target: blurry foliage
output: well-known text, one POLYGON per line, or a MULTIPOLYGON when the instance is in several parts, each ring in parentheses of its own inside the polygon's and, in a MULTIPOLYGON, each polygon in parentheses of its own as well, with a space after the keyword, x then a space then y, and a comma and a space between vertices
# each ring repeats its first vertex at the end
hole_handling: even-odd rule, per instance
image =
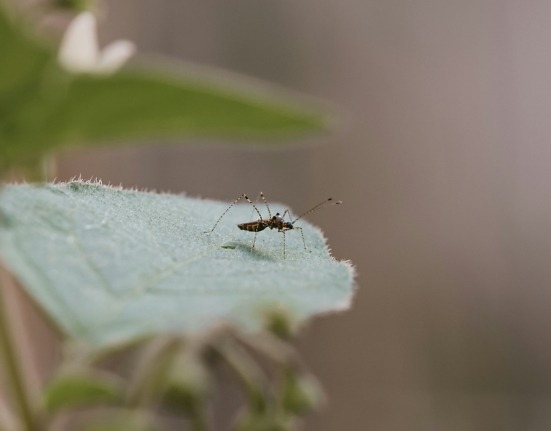
POLYGON ((50 4, 52 8, 65 9, 75 11, 84 11, 89 9, 93 4, 93 0, 50 0, 50 4))
MULTIPOLYGON (((29 391, 16 351, 0 293, 0 350, 10 391, 10 403, 0 406, 0 430, 27 431, 59 429, 151 431, 162 429, 162 414, 170 411, 187 418, 187 428, 199 431, 210 429, 208 406, 218 383, 212 373, 214 365, 234 376, 234 382, 242 387, 247 405, 237 415, 233 430, 280 431, 296 429, 298 418, 318 406, 322 399, 318 383, 305 371, 289 341, 297 327, 294 314, 303 320, 321 311, 346 307, 351 293, 352 274, 349 265, 332 261, 319 232, 308 225, 303 233, 312 244, 312 253, 300 249, 301 254, 283 261, 277 245, 271 252, 244 253, 244 245, 226 242, 222 225, 216 235, 186 239, 184 246, 193 250, 197 242, 212 242, 208 266, 215 267, 230 256, 237 271, 247 264, 251 264, 249 284, 265 287, 268 280, 299 280, 295 291, 282 296, 277 307, 264 307, 269 301, 260 300, 242 304, 229 314, 235 319, 254 314, 258 322, 247 333, 221 322, 229 316, 216 312, 224 298, 211 301, 205 306, 213 311, 211 321, 186 327, 186 336, 175 334, 180 327, 149 327, 146 322, 163 316, 163 304, 142 311, 139 319, 93 330, 89 320, 77 329, 54 312, 69 297, 79 298, 74 310, 79 317, 89 313, 101 327, 103 315, 91 299, 100 292, 99 285, 120 288, 121 276, 141 267, 145 262, 127 259, 128 267, 105 276, 96 261, 106 243, 109 249, 102 251, 108 259, 119 261, 136 246, 122 235, 126 230, 93 233, 90 237, 99 247, 91 255, 78 243, 79 251, 64 250, 61 244, 75 244, 75 228, 87 230, 82 217, 87 211, 101 223, 97 210, 104 204, 97 186, 75 182, 82 193, 78 201, 67 199, 68 191, 59 186, 40 186, 62 199, 59 207, 41 199, 39 186, 4 186, 0 194, 0 211, 2 270, 15 276, 50 317, 63 327, 69 347, 62 364, 36 400, 29 391), (95 280, 87 279, 69 259, 76 256, 96 274, 95 280), (122 354, 130 357, 122 371, 109 366, 109 359, 122 354), (16 250, 24 243, 39 253, 21 254, 16 250), (124 334, 124 330, 140 324, 140 319, 145 326, 124 334), (29 216, 27 225, 18 224, 22 214, 29 216), (17 242, 12 241, 17 226, 21 227, 17 242), (310 301, 296 301, 302 293, 310 301), (37 234, 36 226, 43 226, 42 236, 37 234)), ((60 66, 56 50, 49 41, 37 38, 20 16, 11 15, 0 3, 0 176, 12 169, 37 169, 45 156, 63 148, 169 137, 239 139, 280 138, 324 131, 329 121, 324 113, 257 86, 221 82, 217 74, 205 71, 200 75, 145 68, 124 69, 111 74, 73 73, 60 66)), ((122 221, 136 221, 129 235, 151 232, 144 227, 151 221, 174 213, 159 201, 180 198, 147 194, 147 202, 130 203, 137 193, 123 193, 102 210, 104 214, 119 206, 122 221)), ((170 250, 181 246, 182 239, 171 234, 172 224, 156 223, 169 234, 154 239, 170 250)), ((212 218, 198 201, 189 205, 189 223, 201 224, 212 218)), ((47 3, 55 9, 83 10, 89 2, 81 0, 54 0, 47 3)), ((218 274, 219 281, 229 285, 229 292, 239 296, 240 284, 218 274)), ((179 298, 167 297, 164 303, 188 299, 184 288, 179 298)), ((102 302, 99 308, 110 308, 114 303, 102 302)), ((196 288, 202 287, 200 278, 192 280, 196 288)), ((153 256, 146 260, 163 267, 153 256)), ((182 309, 182 316, 194 312, 190 309, 182 309)))
POLYGON ((319 110, 307 109, 275 92, 256 86, 235 86, 221 83, 219 73, 202 70, 201 74, 179 73, 144 68, 119 71, 113 74, 72 73, 62 68, 57 60, 57 53, 53 46, 31 35, 21 18, 9 16, 0 5, 0 171, 15 166, 36 164, 45 155, 60 148, 120 142, 131 139, 137 139, 177 137, 251 139, 295 136, 324 130, 327 123, 326 115, 319 110))

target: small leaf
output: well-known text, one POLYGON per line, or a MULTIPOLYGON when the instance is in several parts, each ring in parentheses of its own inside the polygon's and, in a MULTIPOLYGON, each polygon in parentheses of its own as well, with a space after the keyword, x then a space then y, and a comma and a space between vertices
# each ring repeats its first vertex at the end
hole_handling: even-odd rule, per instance
POLYGON ((43 396, 46 409, 52 413, 61 409, 84 405, 109 404, 122 399, 123 392, 119 381, 112 376, 96 372, 83 372, 76 374, 72 373, 67 375, 63 374, 55 378, 46 388, 43 396))
POLYGON ((272 307, 265 311, 266 330, 267 329, 276 336, 282 339, 290 339, 296 332, 298 325, 293 316, 286 310, 280 307, 272 307))
POLYGON ((282 392, 282 405, 285 410, 290 413, 299 415, 307 413, 320 405, 323 400, 323 393, 319 384, 313 376, 305 374, 300 374, 291 368, 285 370, 282 392))
MULTIPOLYGON (((351 264, 332 259, 319 230, 303 220, 299 221, 308 250, 304 250, 300 232, 286 232, 286 259, 283 258, 283 236, 274 229, 258 233, 255 248, 251 249, 254 234, 237 229, 236 224, 251 220, 250 205, 235 205, 224 217, 214 232, 208 233, 229 204, 174 195, 131 191, 77 181, 68 184, 24 185, 6 185, 0 195, 0 258, 33 298, 43 307, 66 334, 97 347, 132 340, 149 335, 174 331, 197 334, 224 322, 258 333, 265 327, 265 311, 275 307, 284 308, 300 322, 319 313, 347 308, 353 292, 351 264), (223 245, 233 245, 236 249, 223 249, 223 245)), ((284 206, 273 204, 272 213, 283 210, 284 206)))

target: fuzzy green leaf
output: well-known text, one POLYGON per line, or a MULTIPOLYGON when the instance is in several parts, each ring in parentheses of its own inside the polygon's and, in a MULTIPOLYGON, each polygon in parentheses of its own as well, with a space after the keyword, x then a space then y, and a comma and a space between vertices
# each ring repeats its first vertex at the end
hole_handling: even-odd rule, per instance
MULTIPOLYGON (((260 331, 273 308, 284 309, 301 321, 318 313, 342 309, 348 306, 351 297, 353 277, 350 264, 332 259, 320 231, 304 221, 296 222, 302 227, 308 250, 304 250, 300 231, 286 233, 286 259, 283 259, 282 234, 268 229, 258 234, 255 250, 250 251, 254 234, 238 230, 235 224, 255 220, 250 205, 237 205, 228 212, 213 233, 207 233, 229 204, 174 195, 123 190, 96 184, 75 181, 67 184, 45 185, 7 185, 0 196, 0 257, 29 293, 51 316, 66 334, 98 347, 168 331, 181 331, 193 334, 226 321, 251 331, 260 331)), ((284 210, 282 206, 273 204, 272 212, 284 210)))

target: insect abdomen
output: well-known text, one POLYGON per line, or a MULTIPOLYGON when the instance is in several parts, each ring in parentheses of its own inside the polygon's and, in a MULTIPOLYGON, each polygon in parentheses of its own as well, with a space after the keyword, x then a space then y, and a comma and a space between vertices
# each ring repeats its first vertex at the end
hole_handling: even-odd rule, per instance
POLYGON ((263 230, 266 229, 267 225, 263 223, 253 222, 247 222, 249 223, 245 223, 239 224, 237 225, 239 229, 244 230, 251 232, 258 232, 263 230))

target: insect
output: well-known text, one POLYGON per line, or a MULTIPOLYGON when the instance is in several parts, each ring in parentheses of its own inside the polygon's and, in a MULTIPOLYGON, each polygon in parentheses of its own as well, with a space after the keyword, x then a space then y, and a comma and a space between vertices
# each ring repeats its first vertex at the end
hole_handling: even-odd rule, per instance
POLYGON ((283 233, 283 257, 286 258, 285 237, 286 232, 293 229, 300 230, 305 251, 307 249, 302 228, 294 225, 295 222, 308 214, 328 205, 337 205, 343 203, 340 201, 335 201, 330 197, 302 214, 292 221, 284 221, 285 216, 290 214, 288 208, 281 214, 278 212, 273 216, 264 195, 261 191, 259 195, 265 205, 269 216, 267 219, 263 218, 257 207, 249 198, 246 194, 240 196, 223 212, 211 230, 205 233, 209 233, 215 230, 219 223, 229 210, 243 198, 250 203, 260 218, 255 221, 246 222, 236 225, 241 230, 255 233, 253 241, 252 250, 255 246, 257 233, 268 228, 272 230, 275 229, 279 232, 283 233))

